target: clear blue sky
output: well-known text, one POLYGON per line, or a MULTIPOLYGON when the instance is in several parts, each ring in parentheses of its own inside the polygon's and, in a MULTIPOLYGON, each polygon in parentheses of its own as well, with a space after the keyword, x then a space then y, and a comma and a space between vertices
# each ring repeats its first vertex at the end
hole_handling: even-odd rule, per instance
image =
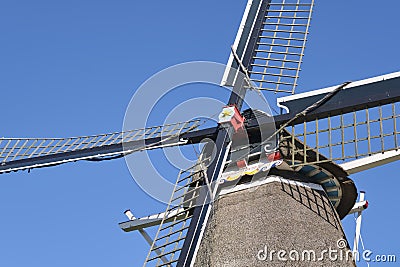
MULTIPOLYGON (((0 45, 1 137, 63 137, 94 134, 121 130, 125 110, 135 89, 153 74, 171 65, 194 60, 207 60, 226 63, 245 5, 246 0, 160 1, 82 1, 18 0, 0 2, 0 45)), ((163 210, 163 206, 151 199, 134 183, 123 160, 101 163, 82 162, 27 172, 0 175, 0 266, 41 266, 141 266, 149 247, 138 233, 125 234, 118 227, 117 223, 126 220, 122 212, 129 207, 139 216, 163 210)), ((400 70, 398 23, 399 1, 348 0, 326 1, 319 0, 316 7, 298 92, 310 90, 400 70)), ((388 253, 400 255, 397 206, 400 168, 398 162, 352 176, 360 189, 366 190, 371 206, 365 213, 362 233, 367 248, 381 254, 388 253)), ((354 226, 352 217, 343 221, 351 242, 354 226)))

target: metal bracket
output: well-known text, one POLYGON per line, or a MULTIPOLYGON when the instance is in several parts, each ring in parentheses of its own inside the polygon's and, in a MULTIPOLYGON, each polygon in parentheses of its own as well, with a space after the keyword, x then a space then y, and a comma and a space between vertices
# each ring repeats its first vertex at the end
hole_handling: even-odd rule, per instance
POLYGON ((359 242, 361 234, 362 214, 363 211, 368 208, 368 201, 365 200, 365 193, 366 192, 362 191, 360 193, 359 202, 355 204, 354 208, 351 210, 349 214, 356 213, 357 213, 356 224, 355 238, 354 241, 353 250, 354 254, 359 252, 359 242))
MULTIPOLYGON (((138 229, 139 232, 144 238, 151 247, 154 241, 147 232, 143 229, 138 229)), ((165 256, 161 256, 162 254, 162 252, 160 249, 156 249, 155 252, 158 256, 159 254, 161 257, 160 258, 163 263, 168 263, 168 259, 165 256)), ((127 217, 131 220, 136 220, 136 218, 130 210, 128 210, 124 212, 127 217)))

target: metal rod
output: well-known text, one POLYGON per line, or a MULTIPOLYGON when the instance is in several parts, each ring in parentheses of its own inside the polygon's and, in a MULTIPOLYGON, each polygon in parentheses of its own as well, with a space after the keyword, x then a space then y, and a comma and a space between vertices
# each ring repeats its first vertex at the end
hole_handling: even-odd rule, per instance
MULTIPOLYGON (((355 240, 354 238, 353 252, 354 252, 358 253, 359 249, 358 250, 360 236, 361 234, 362 213, 362 211, 359 211, 357 214, 356 223, 355 240)), ((359 201, 361 202, 365 200, 365 192, 363 191, 361 191, 359 201)))

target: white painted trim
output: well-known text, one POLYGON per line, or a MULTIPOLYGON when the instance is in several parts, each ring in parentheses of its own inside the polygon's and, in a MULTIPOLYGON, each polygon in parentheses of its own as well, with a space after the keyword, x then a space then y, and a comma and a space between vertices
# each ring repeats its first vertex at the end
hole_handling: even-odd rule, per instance
POLYGON ((238 185, 232 188, 222 189, 219 195, 221 196, 244 190, 263 185, 275 182, 283 183, 291 185, 298 186, 311 189, 322 191, 324 191, 323 187, 322 186, 318 184, 308 183, 290 180, 277 176, 271 176, 263 180, 260 180, 252 182, 251 183, 238 185))
MULTIPOLYGON (((243 36, 242 35, 246 25, 247 20, 249 16, 250 10, 252 6, 256 0, 248 0, 248 2, 238 30, 233 46, 234 50, 237 50, 239 44, 243 36)), ((227 85, 229 75, 231 71, 232 65, 234 61, 234 56, 232 52, 231 51, 228 61, 221 83, 221 87, 227 85)), ((252 25, 252 28, 254 28, 255 20, 255 18, 252 25)), ((261 5, 263 1, 259 1, 259 5, 261 5)), ((248 39, 246 45, 245 51, 248 45, 248 39)), ((241 61, 244 55, 241 55, 241 61)), ((256 17, 259 16, 257 12, 256 17)))
POLYGON ((247 166, 247 167, 238 170, 223 172, 219 177, 219 182, 223 181, 221 180, 227 180, 229 176, 230 177, 234 176, 238 176, 237 179, 239 179, 244 176, 255 171, 257 171, 257 173, 262 172, 264 172, 271 169, 271 168, 280 166, 284 161, 282 160, 278 160, 270 162, 262 160, 261 161, 247 166))
POLYGON ((352 174, 356 173, 376 167, 381 166, 385 164, 393 162, 400 159, 400 150, 395 150, 391 151, 386 151, 388 152, 378 154, 355 160, 341 164, 340 165, 348 174, 352 174))
MULTIPOLYGON (((152 247, 154 241, 147 232, 146 230, 142 229, 138 229, 139 232, 143 237, 150 247, 152 247)), ((155 251, 158 256, 160 256, 160 258, 163 262, 164 263, 168 263, 168 259, 164 256, 162 254, 164 253, 158 248, 156 248, 155 251)), ((127 210, 125 213, 131 221, 132 220, 136 220, 136 218, 132 212, 130 211, 132 210, 127 210)), ((157 247, 156 243, 155 246, 157 247)))
MULTIPOLYGON (((213 208, 214 201, 217 194, 218 188, 219 183, 217 183, 216 182, 214 191, 209 193, 212 193, 212 201, 208 207, 205 219, 203 223, 200 227, 201 227, 201 230, 198 241, 196 245, 193 257, 191 262, 190 267, 193 267, 195 263, 200 246, 202 240, 205 233, 207 224, 210 217, 210 214, 213 208)), ((221 166, 224 166, 227 160, 227 158, 229 154, 230 148, 231 150, 232 140, 228 145, 225 151, 225 154, 221 166)), ((223 168, 221 167, 217 178, 221 177, 221 176, 223 172, 223 168)), ((201 207, 204 208, 204 207, 205 206, 201 207)))
MULTIPOLYGON (((277 105, 280 107, 284 108, 288 111, 284 106, 283 102, 309 97, 317 95, 324 94, 328 93, 334 90, 339 86, 337 84, 336 86, 332 86, 330 87, 311 91, 299 94, 292 95, 283 97, 277 99, 277 105)), ((379 76, 366 79, 353 82, 343 88, 345 90, 359 86, 373 83, 391 79, 400 77, 400 71, 396 72, 379 76)))
POLYGON ((277 104, 278 108, 284 109, 286 112, 287 113, 289 113, 290 112, 288 107, 287 107, 280 103, 282 102, 279 102, 279 97, 277 100, 277 104))
POLYGON ((134 220, 129 220, 132 221, 144 221, 149 220, 158 219, 162 220, 165 216, 166 219, 168 219, 184 211, 184 208, 178 208, 178 209, 168 212, 162 212, 157 214, 146 216, 148 217, 136 218, 132 219, 134 220))

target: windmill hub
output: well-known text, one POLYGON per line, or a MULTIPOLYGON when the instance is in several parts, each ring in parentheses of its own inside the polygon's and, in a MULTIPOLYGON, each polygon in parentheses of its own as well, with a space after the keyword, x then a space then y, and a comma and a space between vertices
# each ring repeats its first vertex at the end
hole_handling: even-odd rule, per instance
POLYGON ((228 124, 234 128, 235 132, 237 132, 241 129, 244 129, 244 118, 240 113, 240 112, 235 105, 229 105, 231 106, 224 107, 222 111, 219 116, 219 123, 224 126, 228 124))

